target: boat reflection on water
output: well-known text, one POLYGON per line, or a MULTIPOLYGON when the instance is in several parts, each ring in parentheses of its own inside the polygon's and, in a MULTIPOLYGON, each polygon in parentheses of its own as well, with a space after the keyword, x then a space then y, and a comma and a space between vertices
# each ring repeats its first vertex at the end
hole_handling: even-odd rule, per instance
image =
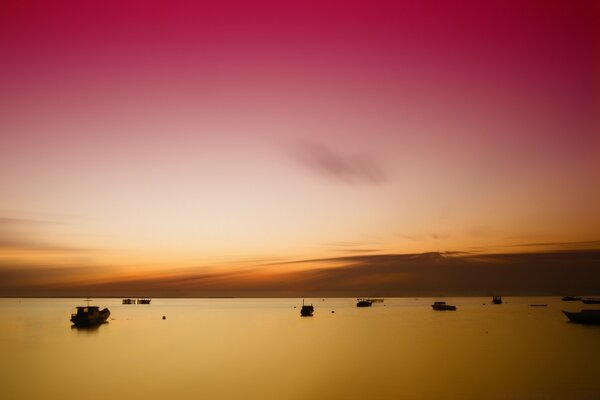
POLYGON ((75 325, 71 325, 71 329, 73 332, 77 332, 77 334, 96 334, 100 331, 100 327, 105 324, 95 324, 97 325, 79 326, 75 325))

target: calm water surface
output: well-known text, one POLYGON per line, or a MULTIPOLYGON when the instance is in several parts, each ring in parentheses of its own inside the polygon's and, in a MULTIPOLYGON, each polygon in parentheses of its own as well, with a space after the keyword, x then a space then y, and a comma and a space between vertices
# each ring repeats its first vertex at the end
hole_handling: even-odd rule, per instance
POLYGON ((95 299, 93 304, 109 307, 112 313, 110 322, 92 330, 71 329, 69 319, 72 308, 85 302, 74 299, 0 299, 0 399, 407 399, 600 399, 600 327, 569 324, 560 311, 599 307, 539 297, 535 298, 504 298, 504 305, 492 305, 489 298, 454 298, 445 300, 458 306, 457 312, 433 312, 429 306, 434 299, 388 299, 370 308, 356 308, 354 299, 309 299, 315 306, 314 318, 300 318, 298 299, 153 299, 152 305, 122 305, 120 299, 95 299), (548 303, 548 307, 530 308, 529 303, 548 303))

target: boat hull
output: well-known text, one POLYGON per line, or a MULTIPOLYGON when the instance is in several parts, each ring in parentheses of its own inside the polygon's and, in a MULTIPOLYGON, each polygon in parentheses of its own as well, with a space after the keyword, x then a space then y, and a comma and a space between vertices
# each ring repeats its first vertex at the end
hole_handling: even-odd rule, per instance
POLYGON ((446 305, 432 305, 433 310, 438 311, 456 311, 456 306, 446 305))
POLYGON ((571 322, 575 323, 584 324, 600 324, 600 310, 583 310, 580 312, 573 312, 563 311, 563 312, 571 322))
POLYGON ((600 304, 600 299, 582 299, 581 301, 585 304, 600 304))

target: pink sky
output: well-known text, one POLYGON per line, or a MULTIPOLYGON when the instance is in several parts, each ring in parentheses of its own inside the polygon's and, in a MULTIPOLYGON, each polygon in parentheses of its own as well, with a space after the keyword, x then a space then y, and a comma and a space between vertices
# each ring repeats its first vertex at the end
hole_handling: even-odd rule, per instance
POLYGON ((600 31, 600 8, 596 1, 378 1, 302 2, 268 1, 70 2, 4 1, 0 19, 0 127, 0 218, 1 264, 86 265, 165 270, 170 266, 242 265, 248 260, 333 257, 358 251, 397 253, 433 251, 465 251, 534 242, 591 241, 600 238, 600 31))

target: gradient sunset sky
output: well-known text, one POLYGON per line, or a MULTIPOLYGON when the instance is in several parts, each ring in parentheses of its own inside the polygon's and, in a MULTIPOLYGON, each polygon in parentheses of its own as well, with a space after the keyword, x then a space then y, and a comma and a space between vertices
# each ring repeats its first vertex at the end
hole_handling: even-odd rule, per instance
POLYGON ((70 287, 149 277, 164 282, 193 270, 217 280, 227 270, 239 286, 286 272, 305 272, 346 262, 356 255, 417 254, 431 252, 461 252, 477 254, 600 248, 600 3, 596 1, 176 1, 54 2, 5 0, 0 8, 0 267, 6 295, 11 287, 70 287))

